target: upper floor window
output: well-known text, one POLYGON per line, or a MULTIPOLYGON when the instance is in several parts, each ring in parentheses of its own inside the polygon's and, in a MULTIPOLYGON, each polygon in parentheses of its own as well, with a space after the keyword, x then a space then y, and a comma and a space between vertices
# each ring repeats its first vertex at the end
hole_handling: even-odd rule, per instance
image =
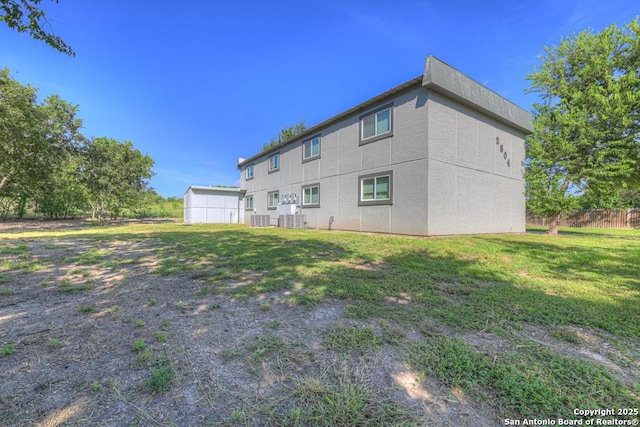
POLYGON ((392 171, 379 172, 381 173, 364 175, 359 177, 359 190, 360 195, 359 200, 359 205, 392 204, 392 193, 393 175, 392 171))
POLYGON ((277 206, 279 202, 279 194, 278 190, 273 192, 268 192, 268 209, 276 209, 277 206))
POLYGON ((302 199, 302 205, 305 207, 319 207, 320 201, 320 184, 313 184, 311 185, 303 186, 302 189, 303 196, 302 199))
POLYGON ((303 143, 303 161, 310 160, 315 158, 320 157, 320 135, 315 137, 308 140, 303 143))
POLYGON ((279 153, 276 153, 269 157, 268 162, 268 168, 269 172, 273 172, 279 170, 280 166, 279 153))
POLYGON ((248 165, 245 170, 245 179, 252 179, 254 176, 254 165, 252 164, 250 165, 248 165))
POLYGON ((393 127, 392 124, 393 118, 392 109, 393 105, 386 105, 379 109, 361 116, 360 115, 361 137, 360 142, 361 144, 370 142, 393 135, 392 134, 393 127))

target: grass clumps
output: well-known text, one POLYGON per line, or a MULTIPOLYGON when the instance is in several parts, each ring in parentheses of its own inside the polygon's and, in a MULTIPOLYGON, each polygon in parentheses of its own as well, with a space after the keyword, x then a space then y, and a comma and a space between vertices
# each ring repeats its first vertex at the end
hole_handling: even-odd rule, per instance
POLYGON ((25 253, 29 249, 28 245, 24 244, 19 244, 17 245, 5 246, 0 249, 0 254, 5 255, 21 255, 25 253))
POLYGON ((98 308, 95 306, 87 306, 80 304, 82 305, 77 306, 77 311, 80 313, 85 314, 96 313, 98 312, 98 308))
POLYGON ((385 397, 382 390, 372 388, 358 371, 351 372, 345 371, 332 375, 326 374, 319 377, 297 378, 292 390, 293 404, 280 422, 283 425, 346 426, 411 425, 419 425, 418 421, 404 410, 398 403, 385 397))
POLYGON ((579 407, 622 407, 637 404, 637 399, 625 385, 611 375, 602 367, 580 360, 562 356, 551 351, 531 344, 532 350, 518 353, 509 353, 493 359, 476 351, 461 339, 442 336, 431 336, 426 343, 414 344, 408 348, 408 363, 422 374, 434 377, 451 387, 460 387, 467 392, 473 393, 482 389, 496 395, 504 414, 517 413, 523 416, 550 417, 560 417, 572 413, 573 409, 579 407))
POLYGON ((155 339, 160 342, 166 342, 168 338, 168 336, 167 332, 163 331, 157 331, 155 335, 155 339))
POLYGON ((69 293, 73 294, 93 289, 94 287, 94 280, 87 280, 85 283, 73 285, 69 279, 63 279, 60 287, 59 291, 63 293, 69 293))
POLYGON ((171 384, 175 377, 175 371, 172 362, 167 358, 161 358, 149 363, 152 367, 151 373, 145 382, 146 389, 153 394, 162 393, 168 391, 171 384))
POLYGON ((133 346, 132 349, 135 352, 140 352, 144 350, 146 346, 145 340, 143 339, 139 339, 135 341, 133 346))
POLYGON ((14 353, 15 351, 15 345, 12 343, 7 343, 9 344, 5 344, 2 348, 2 355, 4 356, 8 356, 14 353))
POLYGON ((344 352, 348 352, 354 350, 358 350, 363 351, 379 347, 383 342, 382 338, 376 335, 372 328, 368 327, 348 326, 338 325, 327 330, 323 337, 323 344, 328 349, 344 352))

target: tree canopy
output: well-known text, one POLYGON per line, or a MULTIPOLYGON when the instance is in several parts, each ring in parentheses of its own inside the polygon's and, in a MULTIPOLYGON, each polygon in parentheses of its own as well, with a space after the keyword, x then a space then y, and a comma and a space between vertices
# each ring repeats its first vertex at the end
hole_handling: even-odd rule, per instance
POLYGON ((299 123, 287 127, 281 130, 278 136, 271 139, 269 143, 263 145, 262 152, 287 141, 304 132, 307 128, 304 119, 301 119, 299 123))
MULTIPOLYGON (((60 52, 75 57, 75 53, 71 47, 65 43, 63 39, 55 35, 49 30, 45 29, 45 25, 51 27, 46 18, 44 10, 38 6, 43 0, 0 0, 0 21, 4 21, 9 27, 19 32, 28 32, 32 38, 43 41, 60 52)), ((57 4, 59 0, 50 0, 57 4)))
POLYGON ((42 103, 38 103, 36 89, 12 79, 7 69, 0 70, 0 217, 6 217, 11 210, 19 216, 24 215, 28 205, 32 206, 31 210, 51 217, 72 216, 85 211, 90 206, 101 224, 106 215, 117 216, 125 210, 131 211, 137 209, 144 200, 148 200, 148 180, 152 175, 153 160, 139 151, 128 141, 120 142, 106 137, 87 139, 81 134, 82 120, 78 117, 79 107, 69 103, 56 95, 47 96, 42 103))
POLYGON ((102 137, 93 139, 84 152, 82 160, 82 173, 83 181, 89 194, 89 202, 99 223, 102 223, 107 212, 117 215, 123 207, 134 207, 141 199, 147 188, 147 180, 153 176, 151 169, 154 163, 150 157, 135 149, 129 140, 121 143, 113 139, 102 137))
POLYGON ((539 66, 526 78, 532 82, 529 91, 540 94, 541 102, 533 105, 534 133, 526 139, 527 161, 527 209, 536 215, 550 217, 550 233, 557 233, 559 216, 580 208, 576 196, 588 191, 592 200, 608 196, 615 189, 640 187, 640 38, 640 26, 637 19, 623 27, 611 26, 598 33, 587 30, 561 41, 558 46, 546 47, 539 66))

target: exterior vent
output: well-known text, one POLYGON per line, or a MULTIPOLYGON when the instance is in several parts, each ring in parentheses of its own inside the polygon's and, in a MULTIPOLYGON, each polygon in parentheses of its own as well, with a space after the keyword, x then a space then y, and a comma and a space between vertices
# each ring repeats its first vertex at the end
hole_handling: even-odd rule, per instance
POLYGON ((270 215, 251 215, 250 218, 250 223, 252 227, 269 227, 270 225, 270 215))
POLYGON ((297 214, 295 215, 279 215, 278 222, 278 226, 282 228, 287 228, 291 229, 296 228, 305 228, 306 224, 306 214, 297 214))

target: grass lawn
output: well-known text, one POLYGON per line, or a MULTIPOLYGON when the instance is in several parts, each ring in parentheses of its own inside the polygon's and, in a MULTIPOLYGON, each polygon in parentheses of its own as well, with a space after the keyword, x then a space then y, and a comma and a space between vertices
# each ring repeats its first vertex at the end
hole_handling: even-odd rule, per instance
MULTIPOLYGON (((195 394, 210 406, 208 415, 198 415, 210 424, 333 425, 446 425, 465 421, 470 425, 493 425, 507 418, 575 418, 574 409, 638 408, 640 397, 640 230, 561 229, 560 237, 549 237, 533 227, 527 234, 419 238, 334 231, 262 229, 230 225, 186 225, 170 223, 87 228, 80 230, 0 233, 0 332, 10 329, 13 315, 25 298, 20 296, 29 276, 38 282, 38 298, 46 300, 49 294, 75 308, 71 318, 102 325, 106 314, 128 324, 133 334, 124 354, 139 366, 126 384, 98 377, 97 384, 75 386, 95 400, 100 393, 112 393, 114 401, 128 401, 132 412, 121 420, 181 425, 178 409, 165 417, 148 396, 195 394), (185 323, 180 331, 171 328, 206 312, 210 322, 223 321, 222 312, 235 304, 253 304, 252 318, 259 319, 249 343, 222 341, 215 343, 195 337, 195 323, 185 323), (228 396, 215 403, 213 374, 206 380, 179 364, 192 359, 190 366, 201 366, 195 342, 213 348, 222 370, 232 370, 269 386, 264 394, 226 384, 228 396), (422 395, 413 392, 392 373, 374 381, 374 372, 390 366, 400 366, 411 372, 422 395), (453 406, 446 414, 429 407, 429 394, 471 408, 469 418, 459 421, 453 406), (128 308, 127 301, 106 296, 114 284, 146 302, 128 308), (316 315, 339 306, 339 316, 315 321, 316 315), (155 292, 154 283, 169 283, 166 293, 155 292), (175 321, 155 325, 169 313, 176 313, 175 321), (353 377, 359 367, 368 372, 362 377, 353 377), (296 327, 309 335, 296 335, 296 327)), ((34 352, 9 333, 2 337, 4 372, 19 372, 19 360, 34 352)), ((0 414, 14 421, 43 421, 26 417, 18 399, 14 411, 0 414)), ((61 357, 65 348, 56 336, 39 341, 61 357)))

